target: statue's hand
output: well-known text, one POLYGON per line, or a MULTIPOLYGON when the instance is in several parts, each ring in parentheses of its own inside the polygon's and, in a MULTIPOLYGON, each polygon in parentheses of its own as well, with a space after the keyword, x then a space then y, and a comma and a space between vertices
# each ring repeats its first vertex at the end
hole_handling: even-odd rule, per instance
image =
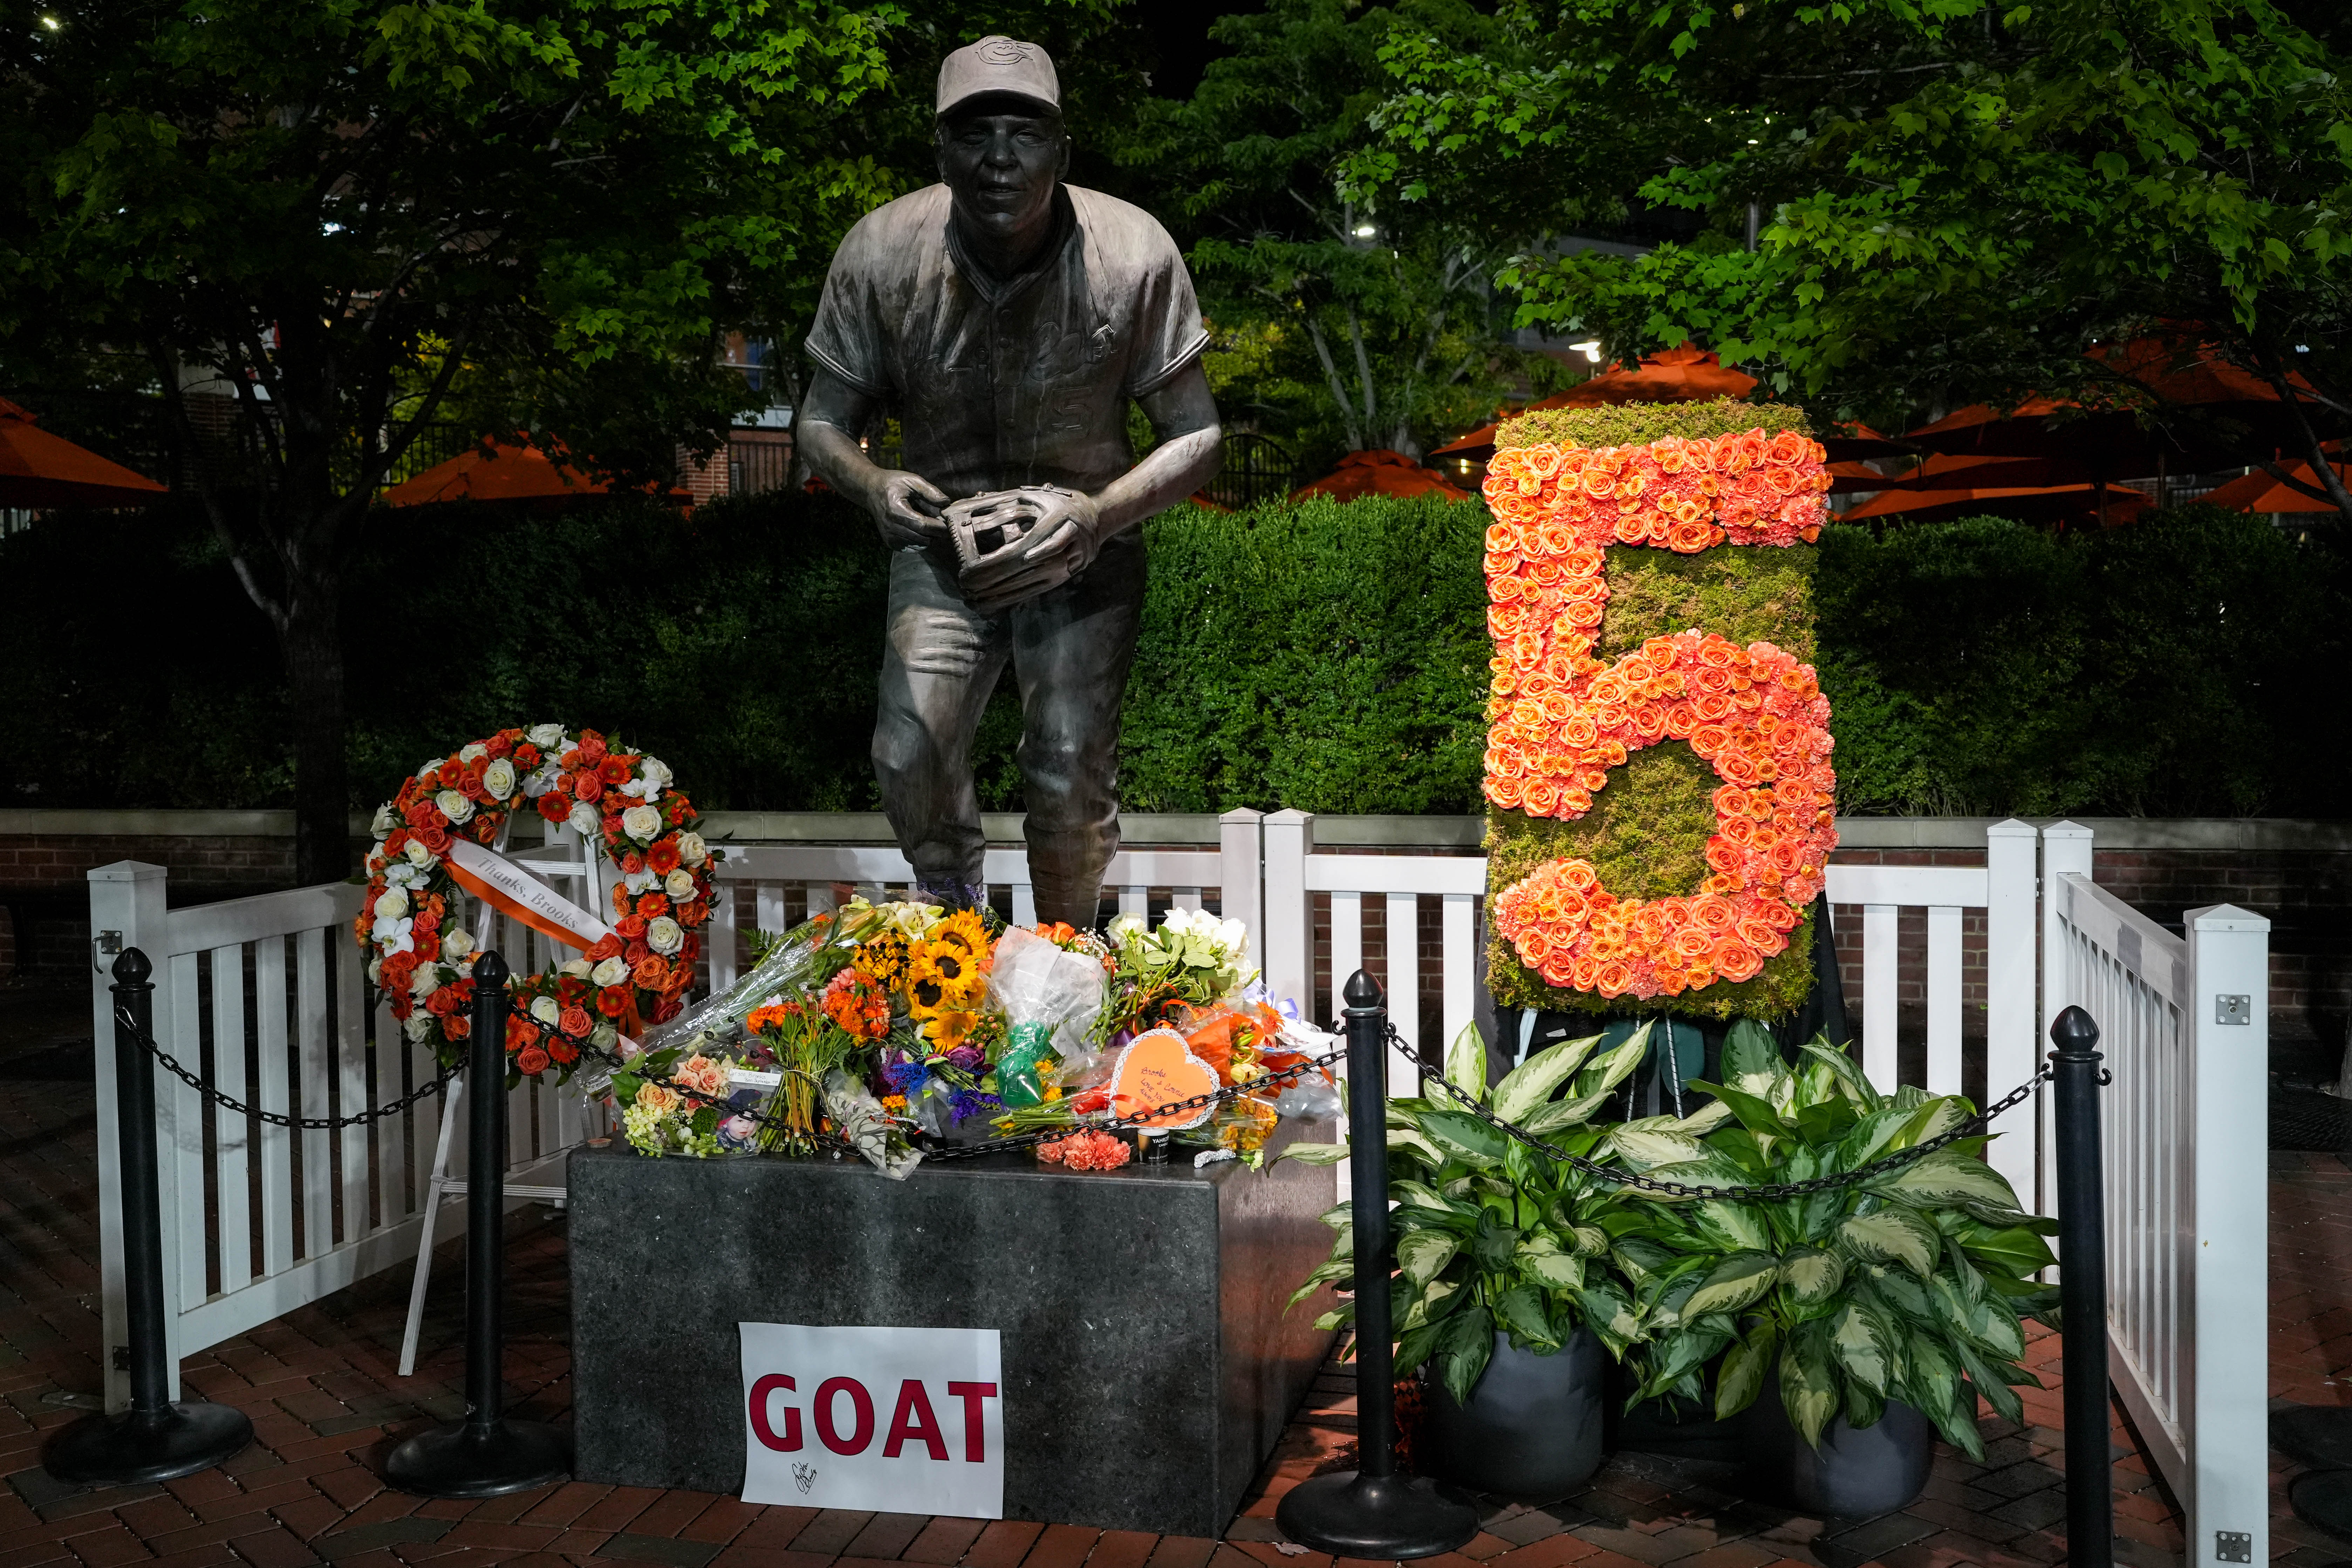
POLYGON ((944 534, 946 525, 941 515, 950 500, 946 494, 921 476, 902 470, 887 470, 867 496, 866 503, 883 543, 890 549, 922 549, 944 534))
POLYGON ((1060 585, 1090 565, 1102 543, 1101 521, 1097 502, 1088 495, 1055 487, 1025 487, 1013 493, 1035 512, 1036 521, 1027 532, 1025 548, 1008 550, 965 573, 959 582, 967 602, 984 613, 995 614, 1060 585))

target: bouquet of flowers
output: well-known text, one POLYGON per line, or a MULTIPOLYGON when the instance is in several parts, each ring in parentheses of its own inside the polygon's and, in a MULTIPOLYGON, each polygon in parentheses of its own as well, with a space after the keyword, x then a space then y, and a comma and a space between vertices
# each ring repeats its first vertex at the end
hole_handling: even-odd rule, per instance
POLYGON ((1110 996, 1096 1026, 1097 1037, 1111 1045, 1168 1021, 1180 1007, 1200 1007, 1237 994, 1258 974, 1248 963, 1247 930, 1242 921, 1214 917, 1204 910, 1170 908, 1156 932, 1141 918, 1125 913, 1113 920, 1107 931, 1112 962, 1110 996))

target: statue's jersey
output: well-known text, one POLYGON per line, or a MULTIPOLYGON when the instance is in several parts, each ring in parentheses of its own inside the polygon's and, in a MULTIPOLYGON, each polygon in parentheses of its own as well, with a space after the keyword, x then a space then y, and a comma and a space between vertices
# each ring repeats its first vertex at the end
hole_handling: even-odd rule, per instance
POLYGON ((1208 342, 1192 284, 1176 245, 1159 222, 1133 205, 1067 184, 1055 195, 1056 233, 1034 265, 1004 284, 970 262, 953 228, 950 189, 939 184, 888 203, 858 221, 836 250, 806 348, 810 356, 849 385, 894 405, 902 423, 902 464, 955 498, 1031 484, 1056 484, 1091 494, 1132 467, 1125 405, 1162 385, 1198 356, 1208 342))

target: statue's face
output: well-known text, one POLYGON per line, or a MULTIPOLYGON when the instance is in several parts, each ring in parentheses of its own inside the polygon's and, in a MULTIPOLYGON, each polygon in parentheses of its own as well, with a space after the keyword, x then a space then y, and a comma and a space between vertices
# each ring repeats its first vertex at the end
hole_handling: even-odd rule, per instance
POLYGON ((961 219, 982 234, 1006 238, 1034 230, 1050 219, 1052 195, 1067 165, 1067 143, 1057 118, 989 105, 983 101, 974 112, 961 113, 940 128, 938 142, 940 172, 961 219))

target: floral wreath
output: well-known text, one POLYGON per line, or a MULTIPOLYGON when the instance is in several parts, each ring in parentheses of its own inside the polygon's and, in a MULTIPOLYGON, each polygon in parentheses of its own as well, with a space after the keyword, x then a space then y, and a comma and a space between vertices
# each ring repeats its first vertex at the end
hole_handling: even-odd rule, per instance
POLYGON ((1612 896, 1585 859, 1553 859, 1493 899, 1496 927, 1528 965, 1553 985, 1641 999, 1749 978, 1780 951, 1822 885, 1834 836, 1829 710, 1813 668, 1766 641, 1740 647, 1696 629, 1654 639, 1612 664, 1591 657, 1610 594, 1603 572, 1605 546, 1651 544, 1691 554, 1724 542, 1783 545, 1818 538, 1828 480, 1822 447, 1794 431, 1769 438, 1759 430, 1705 439, 1665 438, 1643 446, 1570 449, 1549 444, 1496 452, 1483 487, 1494 519, 1485 542, 1494 658, 1484 793, 1495 805, 1568 821, 1585 816, 1612 768, 1645 745, 1684 739, 1725 781, 1713 795, 1717 826, 1704 851, 1710 873, 1694 894, 1645 900, 1612 896))
POLYGON ((513 1071, 532 1077, 555 1065, 568 1077, 584 1044, 609 1050, 628 1032, 676 1016, 693 981, 701 943, 696 931, 709 921, 713 855, 699 833, 700 818, 659 759, 617 750, 600 732, 544 724, 500 731, 422 766, 374 816, 365 909, 354 922, 355 938, 373 954, 367 972, 411 1042, 430 1043, 446 1065, 462 1058, 472 1024, 474 943, 453 912, 463 887, 449 862, 457 841, 489 847, 525 802, 548 822, 572 826, 619 868, 607 932, 553 972, 512 977, 506 1047, 513 1071))

